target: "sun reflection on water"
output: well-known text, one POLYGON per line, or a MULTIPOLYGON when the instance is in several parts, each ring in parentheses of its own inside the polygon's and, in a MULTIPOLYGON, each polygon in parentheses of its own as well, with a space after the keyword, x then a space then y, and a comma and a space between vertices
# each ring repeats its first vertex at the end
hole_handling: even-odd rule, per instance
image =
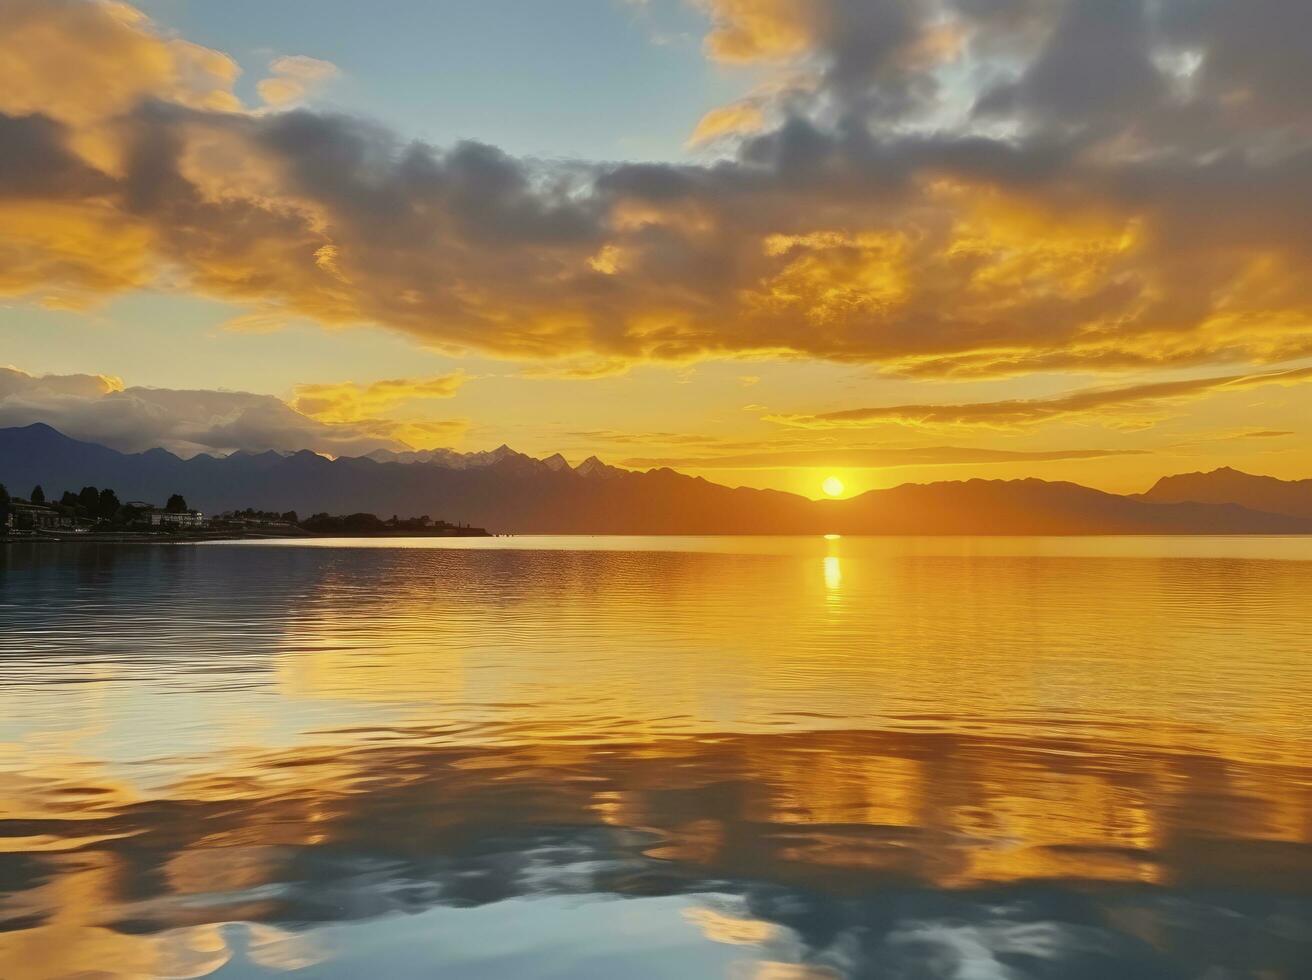
POLYGON ((836 592, 841 588, 843 580, 840 558, 836 555, 824 556, 823 563, 825 587, 831 592, 836 592))

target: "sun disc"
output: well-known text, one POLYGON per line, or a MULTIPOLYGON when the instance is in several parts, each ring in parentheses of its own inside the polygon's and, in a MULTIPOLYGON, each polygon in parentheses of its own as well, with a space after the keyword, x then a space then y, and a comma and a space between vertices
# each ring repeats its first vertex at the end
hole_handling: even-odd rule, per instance
POLYGON ((825 494, 831 497, 838 497, 842 495, 844 491, 844 485, 838 477, 834 476, 830 476, 823 481, 822 488, 825 494))

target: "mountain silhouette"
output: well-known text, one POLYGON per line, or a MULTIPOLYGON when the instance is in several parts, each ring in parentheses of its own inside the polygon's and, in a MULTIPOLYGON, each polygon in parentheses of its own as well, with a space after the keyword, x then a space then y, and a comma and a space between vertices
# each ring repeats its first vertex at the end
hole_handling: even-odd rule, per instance
POLYGON ((1266 476, 1252 475, 1227 467, 1208 472, 1198 472, 1166 477, 1160 480, 1142 498, 1156 502, 1236 503, 1251 509, 1291 516, 1312 519, 1312 480, 1286 481, 1266 476))
POLYGON ((12 489, 40 484, 56 492, 88 485, 113 488, 123 500, 159 501, 176 492, 207 513, 247 507, 276 511, 427 515, 505 533, 764 534, 975 534, 1312 533, 1312 514, 1272 513, 1226 501, 1164 500, 1116 495, 1073 484, 1038 480, 977 480, 901 486, 842 500, 815 501, 781 491, 726 487, 663 468, 638 473, 610 466, 593 457, 572 469, 559 456, 538 460, 505 447, 483 454, 415 454, 411 462, 363 457, 328 459, 311 451, 248 453, 183 459, 159 448, 134 455, 71 439, 45 424, 0 430, 0 480, 12 489))

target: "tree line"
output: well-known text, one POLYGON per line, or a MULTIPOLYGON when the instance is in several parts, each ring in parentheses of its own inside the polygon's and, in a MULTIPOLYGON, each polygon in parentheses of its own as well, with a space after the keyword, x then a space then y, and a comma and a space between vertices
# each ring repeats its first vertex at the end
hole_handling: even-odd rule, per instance
MULTIPOLYGON (((300 526, 315 533, 364 533, 401 530, 410 530, 421 531, 432 527, 433 523, 427 515, 402 519, 395 515, 385 521, 372 513, 357 513, 345 515, 333 515, 326 513, 318 513, 304 520, 300 526)), ((437 522, 439 526, 444 526, 446 522, 437 522)))
POLYGON ((394 515, 388 520, 371 513, 357 513, 338 515, 321 512, 301 519, 296 511, 278 512, 247 508, 226 512, 216 518, 217 523, 249 521, 277 524, 287 524, 317 533, 360 533, 403 530, 423 531, 435 527, 450 526, 441 521, 433 522, 427 514, 418 517, 402 518, 394 515))
MULTIPOLYGON (((65 516, 84 521, 117 524, 131 524, 144 513, 142 508, 124 504, 113 489, 85 486, 76 492, 69 490, 64 491, 57 502, 49 500, 42 486, 38 484, 32 488, 25 502, 39 506, 48 506, 65 516)), ((0 525, 7 521, 14 502, 24 502, 18 498, 13 498, 4 485, 0 483, 0 525)), ((189 510, 186 500, 181 494, 173 493, 168 500, 164 510, 174 513, 181 513, 189 510)))

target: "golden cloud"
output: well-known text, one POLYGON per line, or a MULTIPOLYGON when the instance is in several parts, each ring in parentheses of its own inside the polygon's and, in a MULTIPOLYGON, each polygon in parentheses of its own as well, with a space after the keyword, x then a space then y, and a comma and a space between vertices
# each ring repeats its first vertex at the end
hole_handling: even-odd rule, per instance
POLYGON ((61 305, 77 308, 101 296, 145 285, 153 276, 150 228, 126 219, 112 208, 95 203, 0 199, 0 295, 21 296, 44 288, 44 298, 58 297, 61 305))
POLYGON ((765 116, 761 106, 751 101, 740 101, 729 105, 715 108, 703 115, 688 140, 690 146, 701 146, 728 136, 737 136, 758 132, 765 127, 765 116))
POLYGON ((353 383, 321 384, 303 384, 297 386, 291 404, 296 411, 325 422, 357 422, 369 419, 409 402, 452 398, 469 378, 463 371, 424 379, 391 379, 364 385, 353 383))
POLYGON ((380 448, 400 448, 404 450, 427 450, 450 447, 461 440, 472 424, 467 418, 425 419, 362 418, 339 423, 332 423, 350 431, 360 440, 372 438, 378 442, 380 448))
MULTIPOLYGON (((130 6, 88 0, 0 0, 0 292, 69 305, 148 285, 165 269, 202 293, 325 324, 382 324, 438 349, 536 361, 536 375, 606 375, 643 360, 679 363, 719 356, 807 357, 878 365, 910 375, 984 377, 1068 369, 1121 371, 1236 361, 1266 364, 1312 355, 1312 281, 1301 273, 1312 256, 1305 202, 1312 199, 1309 152, 1286 128, 1253 131, 1260 114, 1237 120, 1217 109, 1212 86, 1200 84, 1188 117, 1150 95, 1104 104, 1041 45, 1080 45, 1080 25, 1053 24, 1007 56, 1056 79, 1042 91, 1065 98, 1058 123, 1030 89, 978 95, 1010 125, 1005 138, 972 121, 955 129, 902 124, 936 97, 932 74, 945 60, 984 50, 982 13, 961 14, 951 31, 918 0, 843 3, 838 0, 709 0, 711 54, 728 60, 814 58, 824 79, 811 102, 780 112, 780 126, 739 137, 737 157, 707 165, 536 164, 472 142, 437 151, 360 120, 306 111, 245 110, 231 93, 238 68, 227 56, 166 36, 130 6), (847 106, 838 125, 813 106, 847 106)), ((1231 56, 1226 72, 1246 72, 1272 120, 1297 113, 1263 63, 1231 56)), ((306 86, 332 76, 331 65, 305 58, 276 60, 271 78, 306 86)), ((1130 58, 1146 6, 1129 0, 1122 29, 1130 58)), ((755 125, 749 114, 707 123, 713 132, 755 125)), ((1212 30, 1194 43, 1218 52, 1234 38, 1212 30)), ((302 97, 276 85, 265 97, 277 103, 302 97)), ((271 313, 233 328, 276 326, 271 313)))
POLYGON ((1296 385, 1312 380, 1312 367, 1272 372, 1156 382, 1125 386, 1087 388, 1052 399, 1016 399, 959 404, 911 404, 851 409, 812 415, 766 415, 767 420, 791 427, 814 429, 856 428, 892 423, 916 427, 955 426, 980 426, 998 428, 1011 428, 1079 417, 1107 416, 1190 400, 1230 391, 1245 390, 1266 385, 1296 385))
POLYGON ((825 5, 808 0, 702 0, 702 5, 712 20, 712 27, 705 40, 706 51, 713 59, 731 63, 740 63, 765 60, 783 60, 796 57, 813 48, 825 5))
POLYGON ((223 53, 159 33, 144 13, 125 3, 100 0, 4 0, 0 5, 0 79, 0 111, 15 116, 39 113, 67 122, 85 124, 110 118, 131 110, 144 98, 165 100, 193 108, 232 111, 241 107, 231 88, 241 71, 235 61, 223 53))
POLYGON ((267 106, 283 107, 302 100, 315 89, 339 74, 338 67, 329 61, 303 56, 283 56, 273 60, 270 66, 271 75, 258 83, 257 91, 267 106))

